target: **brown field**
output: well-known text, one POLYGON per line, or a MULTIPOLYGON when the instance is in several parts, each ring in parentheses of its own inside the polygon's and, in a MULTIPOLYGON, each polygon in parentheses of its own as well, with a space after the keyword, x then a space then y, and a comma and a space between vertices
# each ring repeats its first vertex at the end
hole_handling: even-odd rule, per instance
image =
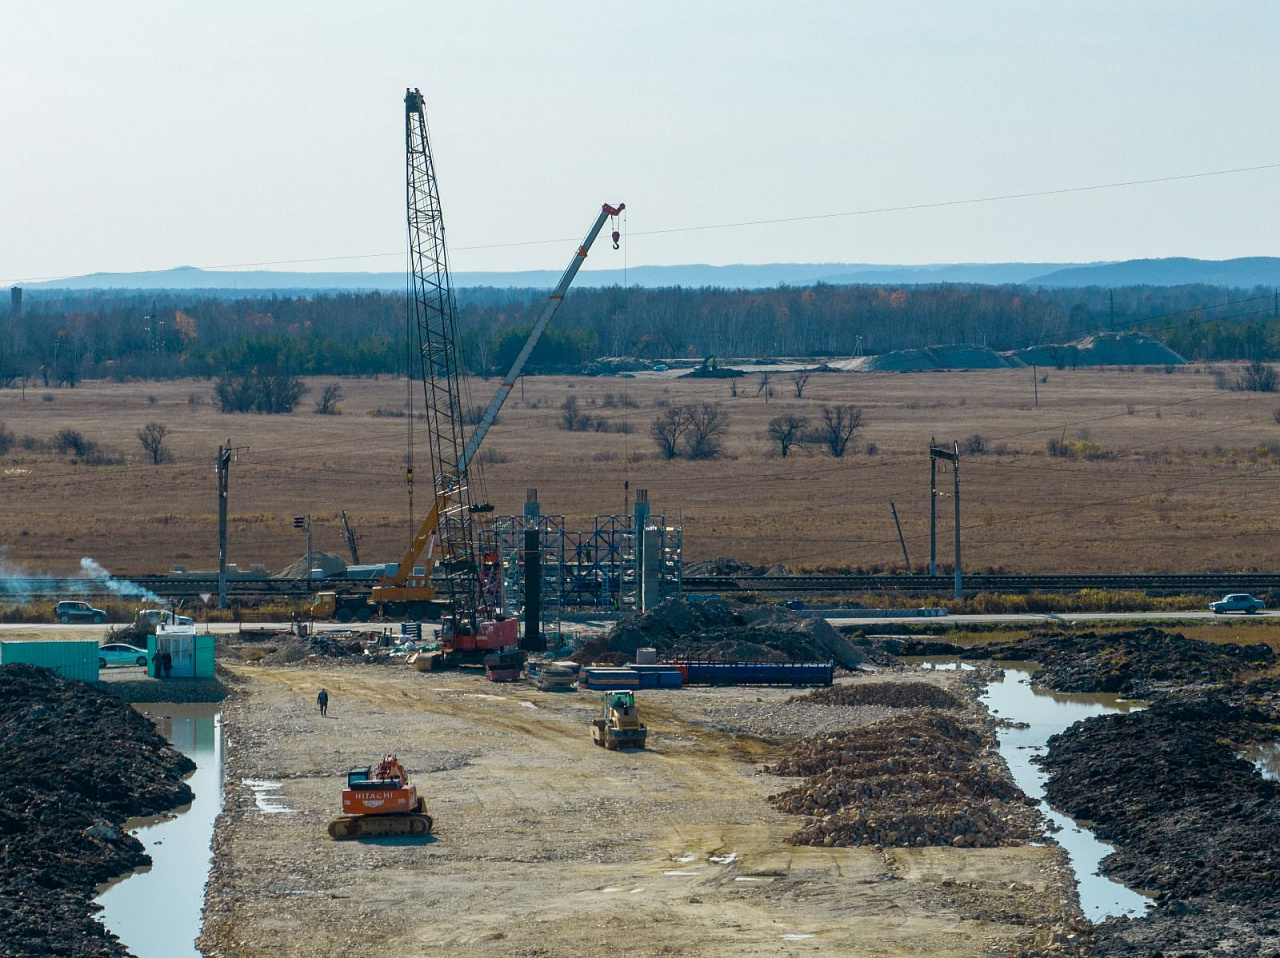
MULTIPOLYGON (((771 401, 758 397, 759 374, 739 379, 736 399, 727 380, 530 378, 514 392, 485 445, 482 493, 501 514, 519 512, 528 487, 537 487, 544 514, 565 514, 571 527, 623 509, 625 483, 648 490, 656 511, 684 524, 687 559, 729 556, 752 562, 815 568, 901 569, 902 557, 888 504, 896 501, 914 566, 928 562, 928 443, 982 435, 988 452, 961 458, 964 566, 971 571, 1223 571, 1276 568, 1280 554, 1274 491, 1280 478, 1280 428, 1273 415, 1280 397, 1216 389, 1209 368, 1050 370, 1034 406, 1030 370, 904 374, 817 374, 798 400, 786 376, 774 376, 771 401), (731 418, 725 458, 702 462, 660 460, 647 432, 662 403, 723 402, 731 418), (817 420, 822 404, 853 403, 863 408, 865 425, 844 459, 803 451, 781 459, 765 433, 771 417, 793 411, 817 420), (567 432, 559 427, 560 404, 575 395, 583 411, 632 427, 633 432, 567 432), (1082 458, 1050 457, 1045 448, 1049 439, 1067 440, 1082 458)), ((215 457, 221 441, 241 447, 230 477, 230 560, 278 570, 304 553, 305 539, 290 523, 293 515, 313 514, 316 548, 345 554, 338 515, 345 508, 359 530, 364 561, 395 561, 411 535, 403 470, 407 419, 373 417, 373 409, 403 409, 407 384, 391 379, 343 381, 343 416, 321 417, 311 412, 321 379, 293 416, 222 415, 207 401, 212 387, 205 381, 134 383, 87 382, 72 390, 5 390, 0 418, 14 435, 46 440, 67 426, 126 457, 124 465, 91 466, 64 456, 13 449, 3 460, 3 559, 31 573, 74 573, 85 555, 120 573, 159 572, 175 564, 213 570, 217 557, 215 457), (144 463, 135 432, 150 420, 169 427, 173 461, 160 467, 144 463)), ((939 562, 951 564, 951 498, 939 501, 939 562)), ((418 441, 417 515, 427 502, 425 447, 418 441)), ((476 405, 487 401, 495 382, 472 382, 476 405)), ((952 476, 943 474, 938 488, 949 494, 952 476)))

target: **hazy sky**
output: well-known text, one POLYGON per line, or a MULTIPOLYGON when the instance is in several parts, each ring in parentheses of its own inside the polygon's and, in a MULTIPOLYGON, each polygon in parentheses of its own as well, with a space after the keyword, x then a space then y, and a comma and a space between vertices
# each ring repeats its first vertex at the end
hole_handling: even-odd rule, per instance
MULTIPOLYGON (((1271 0, 1229 2, 753 2, 642 3, 589 2, 128 2, 0 1, 0 283, 100 271, 274 263, 278 269, 403 269, 403 92, 408 84, 424 92, 455 270, 559 268, 604 201, 628 203, 626 263, 1080 261, 1152 256, 1280 255, 1280 169, 1045 198, 736 228, 641 235, 653 231, 935 202, 1279 163, 1280 5, 1271 0)), ((620 267, 623 256, 600 244, 590 265, 620 267)))

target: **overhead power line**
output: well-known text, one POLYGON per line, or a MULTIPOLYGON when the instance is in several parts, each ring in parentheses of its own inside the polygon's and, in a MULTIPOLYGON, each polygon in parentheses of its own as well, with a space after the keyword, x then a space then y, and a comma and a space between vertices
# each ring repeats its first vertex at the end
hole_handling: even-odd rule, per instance
MULTIPOLYGON (((1251 173, 1280 170, 1280 163, 1265 164, 1103 183, 916 203, 708 224, 697 224, 631 231, 629 237, 657 236, 682 233, 745 228, 936 209, 1094 192, 1251 173)), ((177 267, 183 269, 211 271, 399 257, 403 255, 403 249, 392 252, 362 253, 225 264, 177 267)), ((450 247, 452 253, 516 248, 577 242, 580 237, 570 236, 450 247)), ((66 274, 3 280, 0 285, 28 282, 42 282, 66 278, 66 274)))

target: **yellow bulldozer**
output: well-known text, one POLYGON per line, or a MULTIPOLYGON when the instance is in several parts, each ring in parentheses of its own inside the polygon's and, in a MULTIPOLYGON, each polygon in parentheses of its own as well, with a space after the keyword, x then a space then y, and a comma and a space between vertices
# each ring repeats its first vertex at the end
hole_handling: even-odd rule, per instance
POLYGON ((591 734, 595 744, 610 750, 616 750, 623 747, 644 749, 646 743, 647 729, 640 719, 633 691, 613 691, 605 693, 601 717, 593 720, 591 724, 591 734))

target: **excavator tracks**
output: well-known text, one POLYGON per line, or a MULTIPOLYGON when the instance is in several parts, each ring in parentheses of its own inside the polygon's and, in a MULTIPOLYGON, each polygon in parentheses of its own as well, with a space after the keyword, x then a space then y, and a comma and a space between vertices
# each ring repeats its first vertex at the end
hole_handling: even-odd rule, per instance
POLYGON ((417 811, 408 813, 380 815, 346 815, 338 817, 328 825, 328 834, 335 840, 345 840, 375 837, 398 836, 424 837, 432 832, 433 820, 430 815, 426 814, 420 800, 417 811))

